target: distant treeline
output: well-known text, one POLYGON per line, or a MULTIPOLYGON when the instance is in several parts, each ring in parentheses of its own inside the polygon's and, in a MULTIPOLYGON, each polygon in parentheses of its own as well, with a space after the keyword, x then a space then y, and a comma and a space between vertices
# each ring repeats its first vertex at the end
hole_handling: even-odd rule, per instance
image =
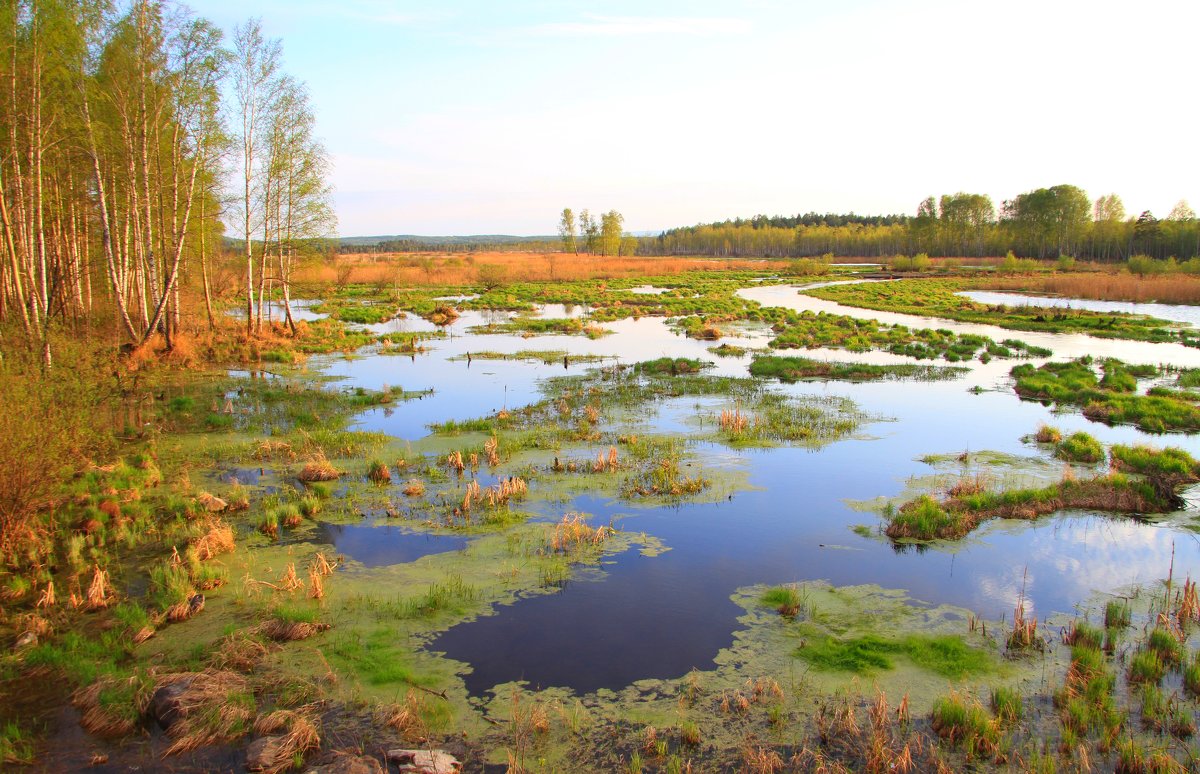
POLYGON ((809 213, 792 217, 759 216, 668 230, 659 236, 639 239, 639 255, 688 255, 792 257, 832 254, 836 256, 883 256, 924 253, 933 256, 999 256, 1011 251, 1022 257, 1053 258, 1063 254, 1090 260, 1119 261, 1134 255, 1186 259, 1200 254, 1200 222, 1186 202, 1180 202, 1164 220, 1147 211, 1136 217, 1127 217, 1121 200, 1114 193, 1092 201, 1076 186, 1062 185, 1025 193, 1002 203, 998 213, 990 198, 981 194, 958 193, 922 201, 915 216, 864 216, 809 213))
POLYGON ((522 237, 505 235, 479 235, 436 237, 411 236, 377 237, 354 237, 341 239, 339 246, 340 252, 364 254, 377 253, 424 253, 429 252, 448 253, 499 252, 513 251, 553 252, 562 249, 559 237, 551 236, 522 237))
MULTIPOLYGON (((1183 261, 1200 255, 1200 221, 1186 202, 1180 202, 1161 220, 1148 211, 1128 217, 1119 196, 1111 194, 1092 200, 1077 186, 1061 185, 1027 192, 1002 203, 998 210, 987 195, 961 192, 922 200, 915 215, 867 215, 810 212, 793 216, 757 216, 672 229, 657 235, 636 238, 636 254, 665 256, 704 255, 723 257, 802 257, 832 254, 836 257, 884 257, 921 254, 944 257, 1000 257, 1011 251, 1018 257, 1052 259, 1062 255, 1094 261, 1123 261, 1134 255, 1183 261)), ((544 252, 581 250, 585 234, 571 248, 572 230, 560 224, 560 236, 521 237, 502 235, 459 237, 363 237, 341 240, 342 252, 544 252)), ((632 254, 625 242, 634 238, 623 234, 620 254, 632 254)), ((588 252, 609 253, 589 243, 588 252)))

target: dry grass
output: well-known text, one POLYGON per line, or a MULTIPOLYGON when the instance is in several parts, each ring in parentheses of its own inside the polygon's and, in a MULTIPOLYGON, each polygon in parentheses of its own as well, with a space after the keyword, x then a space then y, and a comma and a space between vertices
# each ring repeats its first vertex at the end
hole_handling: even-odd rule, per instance
POLYGON ((601 545, 612 532, 611 528, 603 526, 593 528, 587 524, 582 514, 567 514, 556 526, 550 542, 550 547, 553 552, 567 553, 601 545))
POLYGON ((720 426, 721 430, 732 434, 737 435, 745 431, 750 425, 752 421, 751 416, 742 412, 741 413, 740 406, 732 410, 727 409, 722 411, 720 417, 720 426))
POLYGON ((189 619, 203 610, 205 603, 205 597, 201 594, 195 594, 187 600, 177 603, 166 610, 165 615, 165 619, 172 623, 177 623, 185 621, 189 619))
POLYGON ((405 496, 412 497, 417 497, 422 496, 425 492, 425 487, 422 481, 415 479, 410 479, 402 490, 402 492, 405 496))
POLYGON ((397 731, 403 740, 411 742, 423 742, 428 732, 427 725, 424 719, 424 715, 427 710, 427 699, 425 695, 417 691, 407 691, 404 704, 392 704, 381 707, 378 713, 378 718, 381 723, 397 731))
POLYGON ((962 497, 980 493, 985 491, 989 488, 990 480, 985 474, 978 473, 972 476, 963 476, 947 489, 947 496, 953 498, 962 497))
POLYGON ((322 599, 324 595, 323 575, 314 567, 310 567, 308 572, 309 576, 309 590, 308 597, 315 599, 322 599))
POLYGON ((321 739, 317 725, 310 717, 287 710, 278 710, 256 720, 254 727, 257 734, 272 734, 286 727, 289 731, 279 736, 266 736, 253 744, 252 749, 255 753, 253 763, 255 769, 270 774, 276 774, 296 767, 297 762, 303 760, 305 754, 320 747, 321 739), (273 731, 259 730, 272 727, 273 731))
POLYGON ((93 577, 86 594, 86 608, 93 610, 106 608, 112 602, 111 591, 107 573, 97 565, 94 568, 93 577))
POLYGON ((41 595, 39 597, 36 606, 39 609, 47 609, 53 607, 57 604, 57 595, 54 583, 51 579, 47 584, 41 595))
POLYGON ((287 441, 264 439, 258 443, 253 453, 254 460, 275 460, 292 461, 297 457, 292 447, 287 441))
POLYGON ((228 669, 240 672, 248 672, 253 670, 269 652, 267 646, 257 639, 244 632, 235 632, 222 639, 210 659, 210 665, 217 669, 228 669))
POLYGON ((474 285, 480 283, 481 265, 500 266, 508 281, 562 281, 679 274, 691 271, 782 270, 788 266, 788 261, 717 260, 687 258, 577 255, 565 253, 530 253, 482 252, 469 255, 455 254, 404 254, 340 255, 332 262, 298 269, 293 276, 296 283, 420 286, 441 285, 474 285))
POLYGON ((152 694, 146 681, 137 675, 126 678, 107 677, 76 691, 72 698, 72 703, 80 712, 80 725, 91 733, 107 737, 119 737, 131 734, 139 727, 141 717, 149 703, 152 694), (128 698, 127 702, 114 701, 110 696, 114 694, 128 698))
POLYGON ((1200 277, 1179 273, 1164 275, 1140 277, 1129 273, 1080 273, 1042 277, 998 278, 988 280, 987 288, 999 290, 1022 290, 1067 297, 1119 301, 1195 304, 1200 303, 1200 277))
POLYGON ((323 452, 317 452, 304 466, 299 475, 300 482, 322 482, 335 480, 339 478, 340 474, 326 458, 323 452))
POLYGON ((197 673, 179 673, 167 676, 159 680, 154 689, 177 682, 187 681, 178 699, 178 716, 166 733, 175 740, 163 754, 168 756, 240 737, 246 733, 254 716, 253 703, 246 677, 235 672, 224 670, 207 670, 197 673))
POLYGON ((218 519, 209 522, 208 531, 199 537, 192 540, 191 544, 195 549, 198 560, 204 561, 221 554, 234 551, 236 545, 232 527, 223 521, 218 519))
POLYGON ((270 639, 279 642, 286 642, 303 640, 330 629, 330 624, 318 622, 286 621, 277 618, 268 620, 258 627, 259 632, 270 639))

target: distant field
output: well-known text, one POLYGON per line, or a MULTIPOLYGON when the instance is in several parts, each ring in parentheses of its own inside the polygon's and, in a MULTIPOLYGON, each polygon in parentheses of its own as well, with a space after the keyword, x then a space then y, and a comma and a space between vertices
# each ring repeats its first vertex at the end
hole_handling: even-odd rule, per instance
POLYGON ((498 272, 506 281, 535 281, 610 278, 677 274, 696 269, 715 270, 761 269, 775 267, 782 270, 790 264, 785 260, 769 260, 694 258, 621 257, 560 253, 477 252, 469 254, 455 253, 410 253, 359 255, 338 255, 334 262, 306 267, 295 272, 294 280, 299 283, 329 283, 430 285, 475 284, 481 282, 481 273, 498 272))

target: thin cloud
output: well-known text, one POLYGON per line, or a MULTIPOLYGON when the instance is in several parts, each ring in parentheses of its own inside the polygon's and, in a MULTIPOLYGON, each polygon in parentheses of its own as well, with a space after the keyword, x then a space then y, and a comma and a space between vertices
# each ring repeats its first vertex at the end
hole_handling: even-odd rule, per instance
POLYGON ((555 22, 536 25, 525 29, 529 34, 541 36, 608 37, 620 37, 650 35, 680 35, 703 36, 744 34, 750 31, 752 26, 748 20, 726 17, 642 17, 589 15, 584 20, 573 22, 555 22))

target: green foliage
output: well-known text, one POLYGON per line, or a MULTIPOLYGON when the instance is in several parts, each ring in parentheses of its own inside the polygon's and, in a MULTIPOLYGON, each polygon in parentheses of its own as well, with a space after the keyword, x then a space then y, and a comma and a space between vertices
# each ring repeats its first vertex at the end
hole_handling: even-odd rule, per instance
MULTIPOLYGON (((1168 430, 1200 431, 1200 407, 1177 397, 1159 394, 1140 395, 1114 391, 1103 386, 1092 367, 1090 359, 1067 362, 1051 362, 1036 368, 1028 364, 1017 365, 1010 374, 1016 379, 1015 391, 1023 398, 1081 407, 1086 418, 1111 424, 1120 423, 1133 424, 1148 432, 1164 432, 1168 430)), ((1114 361, 1107 361, 1106 368, 1114 368, 1114 361)))
POLYGON ((860 381, 891 379, 911 379, 924 380, 947 379, 956 377, 963 369, 906 364, 883 366, 864 364, 821 361, 800 357, 756 355, 750 365, 749 372, 754 376, 764 378, 774 378, 790 383, 805 379, 860 381))
POLYGON ((1055 456, 1066 461, 1093 464, 1101 462, 1106 456, 1103 447, 1097 439, 1084 432, 1076 432, 1061 441, 1055 449, 1055 456))
POLYGON ((164 559, 150 570, 150 586, 147 598, 160 612, 165 612, 175 605, 187 602, 195 592, 187 567, 173 563, 170 559, 164 559))
POLYGON ((993 689, 991 696, 991 702, 992 710, 997 719, 1005 723, 1014 723, 1022 719, 1024 712, 1023 699, 1019 690, 1005 686, 1001 686, 993 689))
POLYGON ((1200 479, 1200 463, 1187 452, 1176 447, 1169 447, 1162 450, 1143 445, 1128 446, 1124 445, 1115 445, 1110 449, 1113 459, 1119 469, 1130 472, 1152 477, 1168 478, 1189 481, 1200 479))
POLYGON ((1128 627, 1131 621, 1131 609, 1128 600, 1110 600, 1105 607, 1105 629, 1111 629, 1118 628, 1122 629, 1128 627))

